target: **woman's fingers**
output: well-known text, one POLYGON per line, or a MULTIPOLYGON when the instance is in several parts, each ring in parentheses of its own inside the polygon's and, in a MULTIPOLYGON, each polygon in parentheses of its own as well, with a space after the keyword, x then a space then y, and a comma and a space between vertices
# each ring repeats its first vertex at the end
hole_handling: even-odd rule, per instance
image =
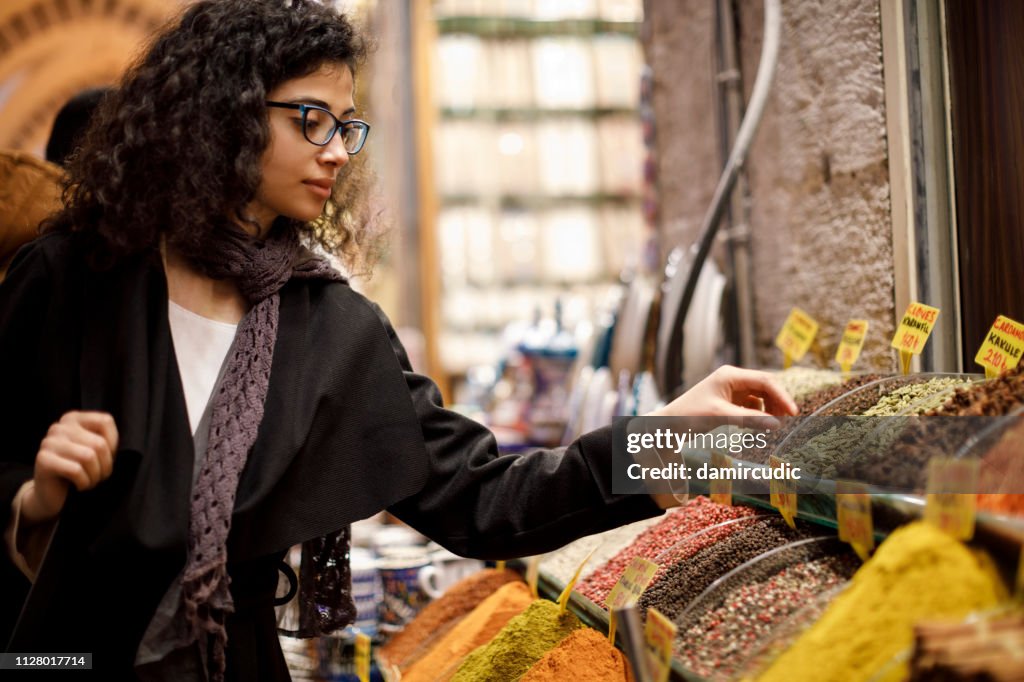
POLYGON ((58 422, 52 425, 41 444, 36 463, 36 479, 64 478, 81 490, 86 490, 96 486, 111 475, 118 437, 116 427, 110 414, 95 412, 68 412, 58 422))
POLYGON ((759 398, 764 401, 765 411, 776 416, 795 415, 798 411, 797 405, 772 374, 766 372, 729 367, 720 369, 725 375, 723 379, 729 387, 734 403, 748 406, 750 397, 759 398))

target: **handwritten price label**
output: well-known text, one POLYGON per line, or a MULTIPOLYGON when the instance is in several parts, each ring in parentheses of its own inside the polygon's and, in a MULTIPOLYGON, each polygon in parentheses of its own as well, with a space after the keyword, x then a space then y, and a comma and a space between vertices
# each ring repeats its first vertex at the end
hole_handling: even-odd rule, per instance
POLYGON ((975 358, 975 362, 986 368, 988 374, 996 374, 1016 367, 1024 354, 1024 324, 1000 315, 990 329, 975 358))
POLYGON ((649 668, 653 682, 667 682, 671 666, 672 652, 672 645, 676 636, 677 628, 673 623, 656 609, 652 607, 647 612, 647 620, 645 626, 645 639, 647 647, 649 668))
POLYGON ((627 607, 634 605, 653 578, 658 568, 658 564, 641 557, 634 557, 606 599, 605 604, 610 611, 627 607))
POLYGON ((817 333, 819 326, 817 322, 805 312, 797 307, 793 307, 774 343, 785 355, 788 361, 796 361, 803 357, 811 345, 817 333))
POLYGON ((936 457, 929 461, 925 515, 925 519, 960 540, 969 541, 973 536, 975 526, 977 482, 978 478, 978 461, 974 459, 960 459, 936 457))
POLYGON ((891 347, 903 352, 914 354, 920 354, 927 340, 931 333, 940 310, 926 305, 914 302, 909 305, 891 342, 891 347))
POLYGON ((841 481, 837 481, 836 494, 837 517, 839 529, 839 539, 850 544, 862 560, 866 562, 874 546, 874 536, 870 497, 865 491, 864 486, 856 483, 841 481))
POLYGON ((850 320, 843 333, 836 355, 836 361, 844 372, 848 372, 859 356, 863 347, 869 326, 869 320, 850 320))

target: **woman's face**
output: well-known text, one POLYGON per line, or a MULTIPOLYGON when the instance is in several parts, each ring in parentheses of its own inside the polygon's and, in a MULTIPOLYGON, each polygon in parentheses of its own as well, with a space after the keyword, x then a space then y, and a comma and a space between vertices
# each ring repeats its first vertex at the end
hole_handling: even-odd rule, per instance
MULTIPOLYGON (((275 217, 282 216, 303 221, 311 221, 320 216, 340 170, 350 159, 343 145, 341 131, 337 131, 326 146, 318 146, 308 142, 303 133, 301 112, 297 109, 268 108, 270 141, 261 159, 262 178, 255 199, 248 207, 248 213, 261 224, 261 234, 265 234, 275 217)), ((354 111, 352 71, 345 64, 328 64, 309 75, 287 81, 268 93, 267 100, 290 103, 315 105, 328 109, 340 120, 352 119, 354 111)))

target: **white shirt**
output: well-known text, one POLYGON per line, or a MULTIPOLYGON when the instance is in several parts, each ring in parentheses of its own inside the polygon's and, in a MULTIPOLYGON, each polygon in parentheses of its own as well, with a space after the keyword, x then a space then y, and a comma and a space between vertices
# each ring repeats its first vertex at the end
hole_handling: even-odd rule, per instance
POLYGON ((169 300, 168 311, 172 339, 185 397, 191 431, 194 435, 209 401, 220 371, 235 336, 237 325, 209 319, 192 312, 169 300))

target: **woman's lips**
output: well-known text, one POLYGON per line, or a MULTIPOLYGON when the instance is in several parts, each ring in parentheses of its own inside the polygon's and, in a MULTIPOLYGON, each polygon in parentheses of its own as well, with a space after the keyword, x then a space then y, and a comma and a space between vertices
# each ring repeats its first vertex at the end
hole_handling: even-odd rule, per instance
POLYGON ((304 181, 303 184, 319 197, 323 199, 329 198, 331 194, 331 187, 324 184, 315 183, 310 181, 304 181))

